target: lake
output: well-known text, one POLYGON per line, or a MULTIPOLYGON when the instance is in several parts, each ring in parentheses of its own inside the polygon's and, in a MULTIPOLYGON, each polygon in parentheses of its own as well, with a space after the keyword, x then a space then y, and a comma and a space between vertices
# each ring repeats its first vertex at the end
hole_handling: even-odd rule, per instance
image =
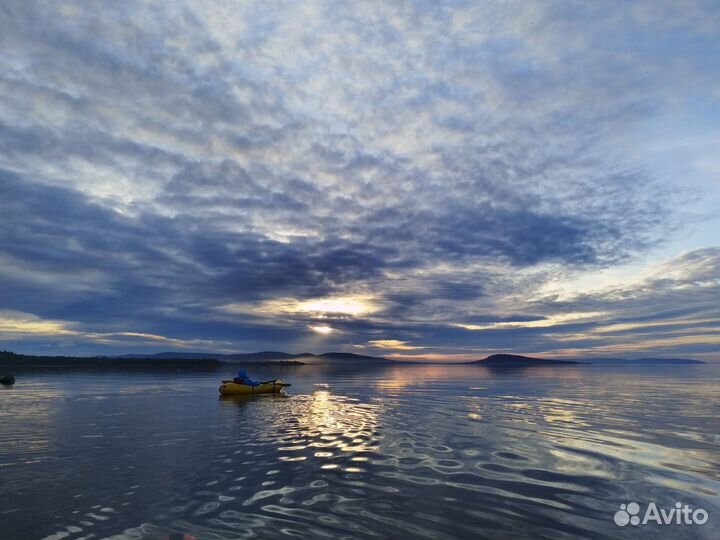
POLYGON ((16 387, 0 388, 0 540, 163 539, 175 531, 200 539, 402 539, 602 539, 609 538, 716 539, 720 521, 720 365, 698 365, 625 367, 571 366, 494 370, 477 366, 410 365, 356 369, 322 366, 252 367, 250 375, 260 379, 283 378, 292 383, 287 396, 219 399, 219 380, 234 372, 93 372, 50 370, 19 373, 16 387), (668 511, 678 503, 707 512, 706 524, 614 524, 621 504, 639 503, 641 519, 650 502, 668 511))

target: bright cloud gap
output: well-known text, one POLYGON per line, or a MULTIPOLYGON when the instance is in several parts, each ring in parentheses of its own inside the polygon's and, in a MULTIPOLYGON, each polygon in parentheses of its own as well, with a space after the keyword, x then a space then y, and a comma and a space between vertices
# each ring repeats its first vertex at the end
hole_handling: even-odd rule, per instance
POLYGON ((218 23, 222 2, 185 0, 153 6, 132 0, 122 12, 109 8, 101 16, 74 0, 61 8, 21 1, 0 12, 4 51, 0 58, 0 312, 8 314, 0 324, 3 347, 27 353, 125 353, 142 349, 281 350, 348 350, 447 359, 499 350, 536 354, 654 353, 720 359, 712 333, 720 326, 719 162, 712 149, 720 136, 718 104, 720 9, 715 3, 638 0, 618 11, 570 4, 561 7, 541 2, 377 4, 370 24, 366 7, 323 0, 310 12, 302 2, 273 7, 255 0, 239 3, 218 23))

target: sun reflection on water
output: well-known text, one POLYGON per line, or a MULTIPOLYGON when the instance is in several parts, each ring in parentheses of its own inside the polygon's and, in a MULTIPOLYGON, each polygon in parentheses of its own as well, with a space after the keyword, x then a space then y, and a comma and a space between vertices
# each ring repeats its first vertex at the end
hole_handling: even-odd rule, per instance
POLYGON ((378 440, 378 406, 374 404, 362 403, 355 399, 333 394, 327 390, 316 390, 310 395, 304 398, 298 412, 297 419, 298 434, 307 441, 307 446, 315 449, 314 456, 321 459, 335 457, 340 453, 351 454, 371 451, 378 440))

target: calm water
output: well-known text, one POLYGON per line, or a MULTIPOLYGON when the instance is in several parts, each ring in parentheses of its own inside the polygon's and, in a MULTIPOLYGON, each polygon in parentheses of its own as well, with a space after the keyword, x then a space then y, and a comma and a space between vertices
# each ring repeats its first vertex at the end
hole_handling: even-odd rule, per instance
POLYGON ((19 374, 15 388, 0 388, 0 539, 7 540, 103 538, 122 539, 161 539, 178 530, 201 539, 280 538, 376 539, 393 538, 448 539, 718 538, 720 526, 720 365, 633 368, 584 366, 497 372, 474 366, 403 366, 360 371, 318 366, 254 369, 257 378, 283 377, 293 383, 287 398, 218 399, 217 388, 221 373, 90 373, 70 372, 19 374), (710 517, 706 525, 655 525, 617 527, 612 519, 620 504, 633 501, 672 508, 676 501, 705 509, 710 517))

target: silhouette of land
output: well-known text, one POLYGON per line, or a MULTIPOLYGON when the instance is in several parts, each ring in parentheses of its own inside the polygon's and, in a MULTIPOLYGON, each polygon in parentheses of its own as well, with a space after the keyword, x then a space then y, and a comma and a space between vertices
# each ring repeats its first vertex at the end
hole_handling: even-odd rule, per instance
POLYGON ((583 363, 578 361, 569 361, 548 359, 509 354, 495 354, 483 359, 471 363, 495 367, 524 367, 544 365, 575 365, 583 363))
POLYGON ((679 364, 703 364, 704 362, 698 360, 678 358, 638 358, 634 359, 622 358, 588 358, 565 360, 541 358, 510 354, 495 354, 483 359, 472 362, 474 364, 496 367, 523 367, 557 365, 576 365, 581 364, 604 365, 631 365, 635 366, 642 365, 679 364))
MULTIPOLYGON (((333 352, 319 354, 305 353, 296 354, 277 351, 265 351, 253 353, 235 353, 227 354, 196 352, 168 352, 149 354, 129 354, 118 356, 43 356, 18 354, 7 351, 0 351, 0 368, 87 368, 112 369, 221 369, 231 365, 333 365, 354 366, 411 365, 416 362, 397 361, 382 357, 368 356, 351 353, 333 352)), ((703 364, 698 360, 675 358, 644 358, 632 359, 610 358, 595 358, 567 360, 541 358, 511 354, 495 354, 482 359, 465 363, 489 367, 511 367, 558 366, 586 364, 607 365, 703 364)))
POLYGON ((61 368, 142 369, 220 369, 232 365, 294 365, 298 366, 308 364, 359 365, 398 364, 386 358, 359 355, 350 353, 325 353, 317 355, 310 353, 291 354, 282 352, 266 351, 255 353, 222 354, 206 353, 177 353, 169 352, 153 354, 131 354, 119 356, 46 356, 26 355, 0 350, 0 368, 61 368))

